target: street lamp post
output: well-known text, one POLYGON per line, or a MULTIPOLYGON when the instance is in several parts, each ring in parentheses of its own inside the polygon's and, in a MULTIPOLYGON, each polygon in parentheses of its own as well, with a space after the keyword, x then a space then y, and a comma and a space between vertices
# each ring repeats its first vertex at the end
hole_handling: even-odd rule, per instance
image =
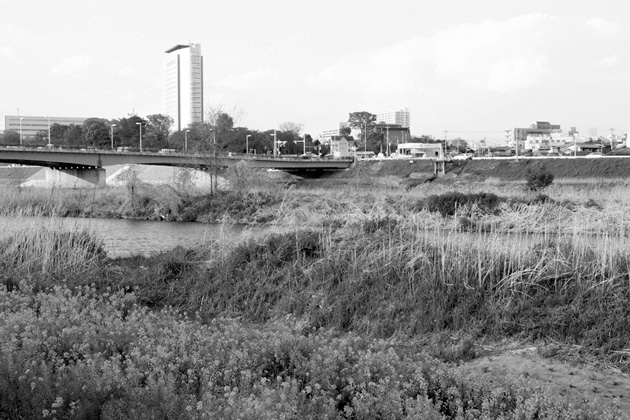
POLYGON ((50 118, 48 115, 48 144, 50 147, 51 143, 51 131, 50 118))
POLYGON ((110 132, 111 144, 111 149, 113 152, 114 148, 114 132, 113 134, 114 128, 118 125, 116 124, 111 124, 110 132))
POLYGON ((273 134, 274 138, 273 147, 273 157, 276 158, 277 150, 276 142, 277 144, 276 136, 276 131, 274 128, 274 132, 273 134))
POLYGON ((306 135, 305 135, 303 140, 295 140, 296 144, 298 142, 303 142, 303 153, 305 156, 306 152, 306 135))
POLYGON ((22 125, 23 117, 21 117, 20 120, 20 146, 24 145, 23 144, 23 138, 22 125))
POLYGON ((136 122, 136 126, 137 124, 139 127, 139 151, 142 152, 142 122, 136 122))
POLYGON ((187 139, 188 133, 191 131, 189 130, 185 130, 185 140, 184 151, 187 152, 187 139))
POLYGON ((249 135, 246 135, 246 155, 250 154, 249 153, 248 141, 251 136, 251 135, 247 134, 249 135))
POLYGON ((365 121, 364 126, 365 135, 364 152, 364 159, 367 159, 367 121, 365 121))

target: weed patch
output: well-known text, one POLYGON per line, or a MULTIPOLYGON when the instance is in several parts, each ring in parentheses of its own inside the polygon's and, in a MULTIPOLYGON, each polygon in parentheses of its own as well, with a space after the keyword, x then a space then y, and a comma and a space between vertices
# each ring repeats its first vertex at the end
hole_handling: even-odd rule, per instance
POLYGON ((424 202, 419 203, 416 208, 425 208, 432 212, 437 212, 444 216, 451 216, 466 209, 473 205, 483 212, 489 214, 496 212, 498 205, 504 200, 492 193, 478 193, 466 194, 458 192, 452 192, 444 194, 431 196, 424 202))

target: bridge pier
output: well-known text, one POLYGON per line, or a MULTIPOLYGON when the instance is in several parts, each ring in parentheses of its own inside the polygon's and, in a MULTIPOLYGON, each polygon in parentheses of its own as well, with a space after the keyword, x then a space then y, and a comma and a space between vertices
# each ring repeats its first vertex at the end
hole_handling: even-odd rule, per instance
POLYGON ((441 176, 445 175, 445 161, 443 160, 434 160, 433 163, 433 171, 435 176, 441 176))
POLYGON ((46 181, 51 184, 57 187, 83 188, 90 187, 106 187, 106 170, 103 168, 66 168, 60 169, 52 168, 46 168, 46 181))

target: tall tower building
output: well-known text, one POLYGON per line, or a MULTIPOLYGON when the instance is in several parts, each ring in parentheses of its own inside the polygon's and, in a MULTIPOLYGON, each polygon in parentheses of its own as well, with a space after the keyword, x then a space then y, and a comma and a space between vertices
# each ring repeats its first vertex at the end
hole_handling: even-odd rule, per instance
POLYGON ((165 51, 167 55, 164 65, 164 113, 174 119, 174 129, 178 131, 184 130, 191 124, 197 122, 203 122, 203 61, 200 44, 192 44, 186 45, 179 44, 165 51))

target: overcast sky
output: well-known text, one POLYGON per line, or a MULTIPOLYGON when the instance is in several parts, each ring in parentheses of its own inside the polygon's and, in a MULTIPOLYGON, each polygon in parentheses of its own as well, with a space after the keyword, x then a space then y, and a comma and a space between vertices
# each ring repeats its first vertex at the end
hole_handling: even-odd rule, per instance
POLYGON ((606 135, 611 127, 620 133, 630 129, 630 1, 626 0, 386 0, 213 0, 0 0, 0 115, 27 115, 119 118, 134 113, 142 117, 163 112, 163 52, 176 44, 201 43, 205 69, 205 104, 243 111, 239 125, 262 131, 288 121, 303 123, 306 131, 316 137, 322 130, 334 128, 353 111, 378 112, 410 108, 412 134, 440 137, 476 139, 501 137, 504 129, 529 125, 538 119, 566 127, 575 126, 585 135, 594 126, 606 135))

